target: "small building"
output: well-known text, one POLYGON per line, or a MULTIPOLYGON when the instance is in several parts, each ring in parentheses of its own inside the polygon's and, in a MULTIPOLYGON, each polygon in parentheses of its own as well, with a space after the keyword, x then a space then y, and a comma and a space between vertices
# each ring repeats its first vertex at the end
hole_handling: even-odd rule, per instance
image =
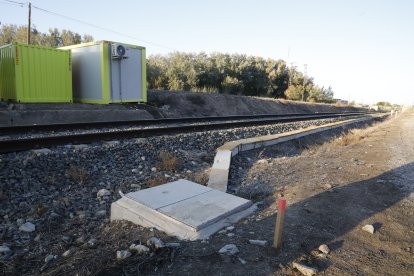
POLYGON ((124 102, 146 102, 147 98, 146 79, 146 56, 144 47, 108 41, 93 42, 63 47, 59 49, 67 49, 71 51, 72 55, 73 91, 74 101, 84 103, 97 103, 102 104, 124 102))
POLYGON ((3 100, 8 100, 25 103, 72 102, 72 74, 71 55, 70 51, 25 44, 14 42, 14 43, 6 45, 0 47, 0 98, 3 100))

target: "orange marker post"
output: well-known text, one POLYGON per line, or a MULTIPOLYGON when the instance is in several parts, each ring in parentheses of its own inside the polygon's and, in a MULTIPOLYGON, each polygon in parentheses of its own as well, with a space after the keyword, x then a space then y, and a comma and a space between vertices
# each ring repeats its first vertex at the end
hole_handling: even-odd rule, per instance
POLYGON ((273 246, 277 249, 280 249, 281 245, 282 236, 282 232, 284 220, 285 213, 286 207, 286 200, 285 200, 282 195, 282 198, 279 198, 278 201, 278 210, 276 222, 274 237, 274 242, 273 246))

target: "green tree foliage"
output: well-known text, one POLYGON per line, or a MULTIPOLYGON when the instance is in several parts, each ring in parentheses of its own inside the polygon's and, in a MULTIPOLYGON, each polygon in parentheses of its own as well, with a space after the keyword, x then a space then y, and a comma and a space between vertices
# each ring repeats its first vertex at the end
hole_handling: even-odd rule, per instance
POLYGON ((390 107, 392 106, 392 104, 388 102, 380 101, 382 102, 379 102, 376 104, 377 106, 390 107))
MULTIPOLYGON (((31 30, 31 44, 45 46, 54 48, 59 47, 93 41, 93 37, 89 35, 84 35, 83 37, 79 34, 68 30, 64 30, 60 31, 56 28, 50 28, 48 33, 42 33, 37 30, 35 26, 31 30)), ((10 24, 11 25, 2 25, 0 29, 0 45, 3 45, 11 43, 15 41, 25 43, 27 42, 27 27, 10 24)))
POLYGON ((260 57, 233 54, 213 53, 209 56, 205 53, 189 53, 175 52, 167 55, 152 55, 147 60, 147 75, 148 87, 152 89, 201 92, 211 92, 255 96, 262 96, 276 98, 286 98, 292 100, 300 100, 316 102, 332 102, 333 94, 331 87, 327 89, 317 86, 312 78, 307 77, 293 67, 288 67, 285 61, 281 60, 264 59, 260 57))

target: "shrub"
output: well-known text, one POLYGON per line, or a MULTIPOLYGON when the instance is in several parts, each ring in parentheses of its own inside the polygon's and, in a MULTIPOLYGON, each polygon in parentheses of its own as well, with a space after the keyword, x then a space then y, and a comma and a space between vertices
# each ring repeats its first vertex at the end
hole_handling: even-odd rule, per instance
POLYGON ((163 151, 162 150, 159 154, 159 162, 157 166, 161 171, 175 171, 179 168, 180 164, 179 159, 175 156, 167 152, 163 151))
POLYGON ((87 181, 89 177, 89 173, 83 168, 78 167, 73 165, 70 165, 69 169, 66 172, 67 177, 69 177, 69 179, 79 184, 83 184, 87 181))

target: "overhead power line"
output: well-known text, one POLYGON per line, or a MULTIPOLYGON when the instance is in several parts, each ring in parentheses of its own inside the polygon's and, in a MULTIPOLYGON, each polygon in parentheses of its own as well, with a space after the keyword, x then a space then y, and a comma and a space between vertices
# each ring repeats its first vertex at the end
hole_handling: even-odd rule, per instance
POLYGON ((27 2, 23 3, 25 2, 20 2, 9 0, 2 0, 11 4, 13 4, 18 5, 22 7, 26 4, 27 4, 27 2))
POLYGON ((2 2, 0 2, 0 4, 5 4, 15 6, 24 7, 25 3, 16 2, 14 1, 2 0, 2 2))
POLYGON ((117 34, 118 35, 130 38, 139 41, 159 47, 174 51, 175 49, 169 47, 161 44, 155 43, 135 37, 127 34, 123 33, 104 27, 99 26, 95 24, 91 23, 78 19, 58 13, 48 10, 42 8, 37 6, 32 5, 32 8, 36 9, 40 11, 70 20, 86 25, 90 26, 94 28, 98 29, 117 34))

